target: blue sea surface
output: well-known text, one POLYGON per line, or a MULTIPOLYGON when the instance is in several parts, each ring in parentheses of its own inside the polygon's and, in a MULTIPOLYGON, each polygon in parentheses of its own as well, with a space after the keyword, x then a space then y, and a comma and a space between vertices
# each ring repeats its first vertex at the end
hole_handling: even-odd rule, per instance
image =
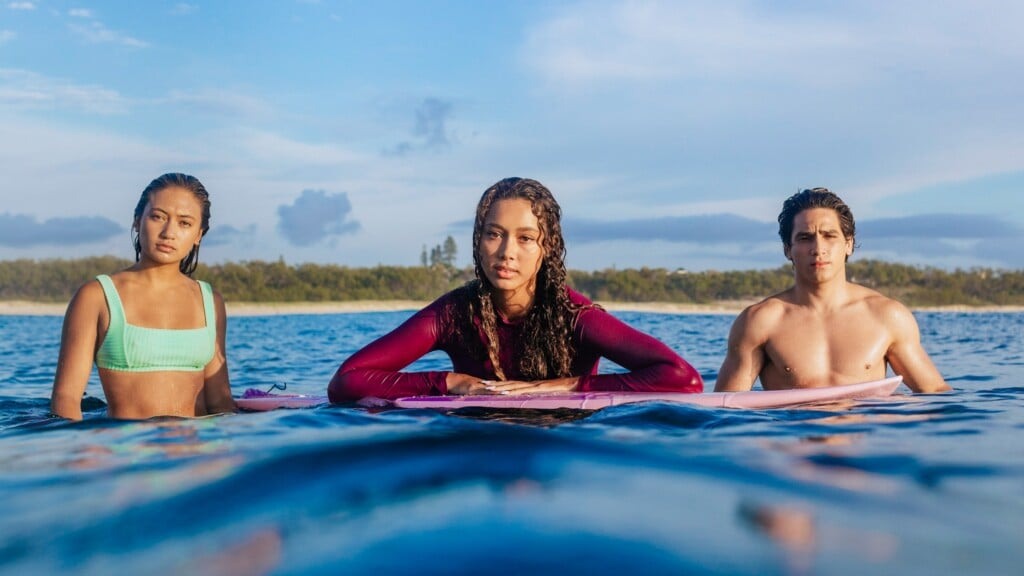
MULTIPOLYGON (((957 393, 915 397, 902 387, 896 397, 784 409, 744 411, 654 403, 620 406, 597 411, 511 412, 472 410, 453 413, 337 406, 200 418, 118 422, 107 418, 96 373, 89 385, 84 422, 74 423, 48 417, 48 401, 59 344, 61 318, 0 316, 0 574, 470 574, 1023 574, 1024 557, 1024 314, 918 313, 924 345, 957 393)), ((398 325, 410 312, 230 318, 228 352, 234 391, 285 382, 290 392, 322 394, 337 365, 365 343, 398 325)), ((712 387, 725 347, 732 316, 623 313, 619 317, 663 340, 695 365, 712 387)), ((447 369, 447 356, 432 353, 410 369, 447 369)), ((622 370, 603 360, 602 371, 622 370)))

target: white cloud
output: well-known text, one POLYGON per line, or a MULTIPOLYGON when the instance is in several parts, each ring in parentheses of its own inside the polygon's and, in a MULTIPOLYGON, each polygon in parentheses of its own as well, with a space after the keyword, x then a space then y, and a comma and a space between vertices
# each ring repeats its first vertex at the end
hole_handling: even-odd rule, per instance
POLYGON ((0 103, 12 109, 74 110, 102 114, 114 114, 126 112, 130 103, 115 91, 100 87, 76 84, 66 80, 47 77, 30 71, 0 68, 0 103))
POLYGON ((1024 45, 1010 23, 1024 18, 1024 6, 1011 1, 937 5, 928 2, 860 3, 769 12, 755 2, 704 3, 623 1, 587 2, 568 6, 552 18, 535 26, 525 39, 522 55, 525 64, 551 83, 559 86, 592 85, 605 82, 730 79, 746 82, 754 78, 786 82, 844 84, 889 74, 942 75, 979 68, 978 62, 1019 62, 1024 52, 1024 45))
POLYGON ((178 3, 172 8, 170 12, 172 15, 176 15, 180 16, 193 14, 199 9, 197 5, 185 3, 178 3))
MULTIPOLYGON (((170 147, 153 145, 147 141, 120 135, 111 130, 74 129, 55 123, 17 117, 7 109, 0 113, 0 173, 4 174, 5 190, 18 192, 4 195, 4 210, 16 214, 29 214, 44 220, 56 217, 103 216, 128 226, 137 196, 151 179, 177 165, 184 165, 182 155, 170 147)), ((127 243, 127 236, 114 240, 127 243)))
POLYGON ((614 206, 616 215, 691 214, 695 199, 712 198, 730 212, 766 221, 786 196, 802 187, 829 186, 867 216, 880 200, 935 185, 1024 170, 1024 116, 1019 113, 1024 84, 1017 72, 1024 67, 1024 40, 1013 28, 1024 16, 1024 4, 1001 1, 941 5, 920 0, 896 3, 874 2, 802 3, 799 7, 749 1, 711 3, 622 1, 578 2, 551 9, 549 19, 529 26, 518 55, 533 81, 533 98, 548 116, 532 122, 547 145, 555 156, 574 145, 596 159, 579 165, 621 185, 593 188, 603 203, 597 211, 614 206), (756 205, 773 207, 759 216, 739 205, 763 195, 756 205), (612 196, 624 186, 643 201, 615 200, 612 196), (559 134, 574 135, 563 144, 559 134), (599 154, 615 162, 599 162, 599 154))
POLYGON ((345 147, 329 143, 312 143, 290 138, 278 133, 254 130, 245 130, 238 133, 237 149, 256 165, 267 166, 293 165, 316 166, 328 166, 342 171, 346 165, 360 164, 366 162, 366 155, 345 147))
POLYGON ((574 5, 555 18, 538 26, 527 38, 523 55, 528 65, 538 70, 548 81, 558 84, 675 80, 687 78, 728 77, 750 74, 762 75, 774 72, 782 65, 792 72, 828 55, 856 47, 854 32, 845 23, 803 18, 786 21, 763 14, 744 4, 623 1, 574 5))
POLYGON ((17 10, 28 11, 33 10, 37 7, 33 2, 25 1, 17 1, 15 2, 9 2, 7 5, 8 8, 12 10, 17 10))
POLYGON ((233 117, 244 116, 254 116, 265 117, 272 112, 272 107, 264 101, 254 96, 221 89, 199 89, 190 92, 180 91, 172 91, 169 96, 157 100, 157 104, 168 104, 174 106, 186 108, 190 111, 233 117))
POLYGON ((16 33, 14 31, 3 29, 5 30, 0 30, 0 46, 12 40, 16 37, 16 33))
POLYGON ((150 45, 146 42, 121 32, 109 29, 101 22, 95 20, 91 20, 84 24, 70 24, 69 28, 88 42, 95 44, 103 44, 107 43, 118 44, 135 48, 144 48, 150 45))
POLYGON ((92 19, 94 17, 94 13, 91 10, 78 8, 79 9, 71 9, 68 11, 68 15, 74 18, 92 19))

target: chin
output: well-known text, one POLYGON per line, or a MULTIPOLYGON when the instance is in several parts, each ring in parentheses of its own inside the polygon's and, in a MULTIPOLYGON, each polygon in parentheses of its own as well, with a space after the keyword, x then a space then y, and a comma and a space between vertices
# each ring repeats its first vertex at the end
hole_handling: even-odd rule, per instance
POLYGON ((508 280, 491 280, 490 282, 494 289, 499 290, 508 291, 517 289, 519 287, 518 283, 513 282, 508 280))

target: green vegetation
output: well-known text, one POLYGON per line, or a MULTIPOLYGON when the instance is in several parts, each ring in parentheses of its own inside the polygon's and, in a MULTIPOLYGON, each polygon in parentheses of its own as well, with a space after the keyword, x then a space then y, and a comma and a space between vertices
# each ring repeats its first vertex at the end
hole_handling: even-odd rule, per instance
MULTIPOLYGON (((275 262, 256 261, 199 266, 195 276, 210 282, 231 302, 307 302, 374 300, 431 300, 472 278, 471 269, 456 269, 441 259, 428 266, 356 268, 333 265, 289 265, 282 260, 275 262)), ((780 291, 791 285, 793 275, 787 266, 769 270, 692 273, 649 268, 570 273, 570 283, 579 291, 599 301, 701 303, 729 300, 752 300, 780 291)), ((871 260, 851 262, 847 268, 850 279, 914 306, 971 305, 1024 305, 1024 271, 981 269, 947 271, 871 260)), ((25 300, 43 302, 66 302, 79 286, 99 273, 109 273, 131 265, 131 261, 110 257, 69 260, 26 260, 0 261, 0 300, 25 300)))

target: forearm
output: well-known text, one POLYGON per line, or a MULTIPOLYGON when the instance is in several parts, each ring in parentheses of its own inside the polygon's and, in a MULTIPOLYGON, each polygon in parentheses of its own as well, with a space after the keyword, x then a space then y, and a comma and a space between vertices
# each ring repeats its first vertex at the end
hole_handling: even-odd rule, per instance
POLYGON ((581 376, 575 388, 579 391, 616 391, 703 393, 703 381, 698 372, 686 362, 682 364, 674 363, 660 363, 626 373, 590 375, 581 376))
POLYGON ((216 414, 237 412, 238 410, 236 403, 229 393, 227 394, 222 394, 206 395, 205 402, 206 414, 216 414))
POLYGON ((83 417, 81 409, 81 396, 58 392, 54 392, 51 398, 51 413, 59 417, 74 420, 82 420, 83 417))
POLYGON ((714 389, 715 392, 732 392, 749 391, 753 386, 754 381, 758 378, 757 373, 753 372, 753 366, 748 362, 746 363, 731 357, 727 357, 719 371, 714 389))
POLYGON ((720 374, 716 381, 714 392, 738 392, 751 390, 755 379, 743 378, 737 378, 735 375, 731 377, 726 377, 720 374))
POLYGON ((343 365, 332 379, 328 387, 328 395, 331 402, 336 403, 353 401, 368 397, 388 399, 422 395, 442 395, 447 393, 446 377, 450 373, 441 371, 427 372, 400 372, 369 368, 360 368, 348 369, 343 365))
POLYGON ((577 331, 581 350, 606 358, 629 371, 623 374, 581 375, 576 389, 580 391, 616 391, 697 393, 703 391, 703 382, 697 370, 662 342, 631 327, 602 310, 590 310, 582 314, 578 320, 577 331))

